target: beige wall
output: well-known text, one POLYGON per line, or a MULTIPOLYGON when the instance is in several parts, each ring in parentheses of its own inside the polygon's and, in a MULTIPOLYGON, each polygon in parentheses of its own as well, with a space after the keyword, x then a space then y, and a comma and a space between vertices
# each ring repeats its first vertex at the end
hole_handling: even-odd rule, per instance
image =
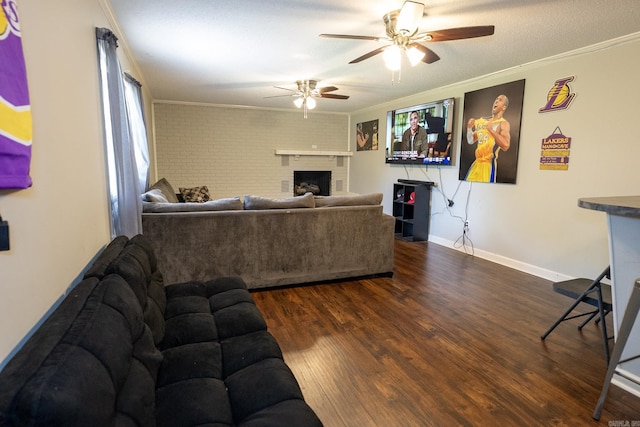
MULTIPOLYGON (((95 31, 96 26, 112 27, 100 0, 67 0, 61 3, 44 0, 18 0, 33 117, 33 138, 31 172, 33 187, 18 191, 0 191, 0 213, 10 226, 11 250, 0 254, 0 369, 5 363, 8 356, 70 286, 74 285, 85 267, 110 238, 104 160, 103 135, 99 93, 95 31)), ((131 69, 123 57, 125 68, 131 69)))
POLYGON ((332 195, 348 191, 348 157, 316 156, 282 156, 274 154, 276 150, 329 151, 348 151, 348 115, 311 112, 306 120, 301 111, 280 111, 159 102, 154 104, 155 133, 157 162, 157 177, 165 177, 174 188, 206 185, 214 198, 238 196, 249 194, 271 197, 290 197, 293 193, 293 170, 332 170, 332 195))
POLYGON ((381 135, 386 133, 386 114, 388 110, 452 96, 458 98, 457 113, 458 134, 454 135, 455 144, 460 144, 464 93, 510 81, 526 79, 521 131, 517 181, 516 185, 471 183, 458 180, 458 167, 389 166, 384 163, 384 151, 357 153, 352 160, 351 191, 358 192, 384 191, 385 212, 391 213, 392 185, 398 178, 436 181, 439 185, 432 197, 431 240, 451 247, 462 236, 463 226, 461 218, 467 216, 470 225, 468 252, 550 279, 586 275, 595 277, 608 263, 608 246, 605 214, 577 207, 577 198, 638 194, 640 147, 636 127, 640 89, 637 79, 640 69, 637 53, 640 48, 640 37, 636 35, 563 56, 413 96, 352 114, 352 123, 379 118, 381 135), (572 139, 569 171, 545 171, 539 169, 541 141, 558 127, 572 139), (538 110, 546 104, 548 93, 556 80, 568 76, 576 76, 570 86, 577 96, 568 110, 539 114, 538 110), (448 210, 443 196, 454 200, 454 206, 448 210))
MULTIPOLYGON (((178 175, 159 154, 157 175, 165 174, 178 185, 211 185, 219 196, 246 193, 246 187, 233 187, 241 164, 227 168, 226 161, 212 168, 222 151, 243 145, 249 169, 265 167, 254 188, 256 194, 277 195, 285 176, 280 158, 273 155, 274 149, 291 149, 346 150, 349 139, 354 156, 347 160, 349 191, 363 193, 383 191, 385 210, 390 213, 392 183, 399 178, 426 179, 440 183, 433 197, 432 240, 452 247, 463 228, 458 216, 464 216, 466 205, 475 254, 545 276, 596 274, 608 260, 605 214, 577 208, 577 197, 638 194, 640 146, 635 128, 640 87, 636 78, 640 71, 637 55, 640 42, 632 37, 623 43, 609 43, 589 52, 570 55, 421 94, 345 116, 311 113, 306 122, 299 112, 265 112, 261 110, 232 109, 208 118, 228 116, 232 125, 212 128, 231 130, 230 134, 215 140, 212 135, 196 136, 205 146, 214 142, 203 173, 192 178, 178 175), (406 168, 384 165, 384 150, 355 153, 355 123, 379 118, 381 135, 385 135, 386 111, 422 101, 457 96, 461 108, 464 92, 523 78, 526 82, 517 185, 459 183, 457 167, 406 168), (573 139, 569 171, 539 171, 540 141, 558 126, 573 139), (545 103, 547 92, 556 79, 575 74, 572 87, 578 96, 569 110, 541 115, 536 112, 545 103), (455 204, 450 211, 445 208, 442 195, 454 199, 455 204), (334 127, 336 135, 328 137, 334 127)), ((77 279, 94 255, 109 241, 109 228, 94 27, 112 26, 100 0, 68 0, 64 2, 18 0, 31 95, 34 126, 32 169, 33 187, 22 191, 0 191, 0 213, 10 224, 11 250, 0 254, 0 366, 40 319, 77 279)), ((190 141, 190 125, 173 138, 190 141)), ((330 159, 314 158, 309 169, 319 168, 330 159)), ((192 156, 181 159, 188 168, 202 160, 192 156)), ((459 107, 456 120, 461 121, 463 112, 459 107)), ((125 70, 131 68, 123 57, 125 70)), ((144 84, 143 77, 131 73, 144 84)))

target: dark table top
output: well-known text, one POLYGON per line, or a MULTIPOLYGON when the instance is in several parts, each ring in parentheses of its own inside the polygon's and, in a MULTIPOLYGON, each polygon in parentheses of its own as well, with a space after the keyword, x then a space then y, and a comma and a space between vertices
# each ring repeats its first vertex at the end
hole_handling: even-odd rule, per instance
POLYGON ((578 201, 578 206, 587 209, 602 211, 614 215, 628 216, 640 218, 640 196, 617 196, 615 197, 606 197, 580 198, 578 201))

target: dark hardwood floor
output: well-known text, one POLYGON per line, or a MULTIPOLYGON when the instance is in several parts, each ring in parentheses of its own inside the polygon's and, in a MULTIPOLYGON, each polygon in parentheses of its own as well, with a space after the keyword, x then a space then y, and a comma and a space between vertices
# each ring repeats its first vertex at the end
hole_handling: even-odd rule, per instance
POLYGON ((393 278, 379 278, 267 290, 253 292, 254 300, 265 317, 270 331, 280 343, 286 361, 296 375, 306 399, 327 427, 350 426, 567 426, 614 425, 611 421, 627 422, 627 426, 640 425, 640 398, 614 386, 610 388, 600 422, 594 421, 591 416, 600 393, 606 369, 599 327, 591 322, 581 332, 577 330, 578 320, 563 322, 544 342, 539 337, 571 303, 570 299, 553 292, 549 281, 432 243, 412 243, 396 239, 395 272, 393 278))

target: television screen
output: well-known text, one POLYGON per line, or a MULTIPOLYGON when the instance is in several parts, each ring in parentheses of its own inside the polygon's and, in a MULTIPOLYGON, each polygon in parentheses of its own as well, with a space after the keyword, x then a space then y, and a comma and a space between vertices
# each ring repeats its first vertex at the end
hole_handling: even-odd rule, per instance
POLYGON ((419 164, 452 165, 452 149, 455 98, 448 98, 439 101, 429 102, 387 112, 386 163, 397 164, 419 164))

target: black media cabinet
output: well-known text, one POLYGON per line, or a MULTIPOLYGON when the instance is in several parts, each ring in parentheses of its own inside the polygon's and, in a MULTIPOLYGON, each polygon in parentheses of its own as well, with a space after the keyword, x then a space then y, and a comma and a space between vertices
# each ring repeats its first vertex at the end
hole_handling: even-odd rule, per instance
POLYGON ((434 182, 400 179, 394 184, 393 203, 393 215, 395 218, 395 230, 396 236, 413 241, 424 241, 428 240, 430 221, 431 199, 431 190, 434 185, 434 182))

